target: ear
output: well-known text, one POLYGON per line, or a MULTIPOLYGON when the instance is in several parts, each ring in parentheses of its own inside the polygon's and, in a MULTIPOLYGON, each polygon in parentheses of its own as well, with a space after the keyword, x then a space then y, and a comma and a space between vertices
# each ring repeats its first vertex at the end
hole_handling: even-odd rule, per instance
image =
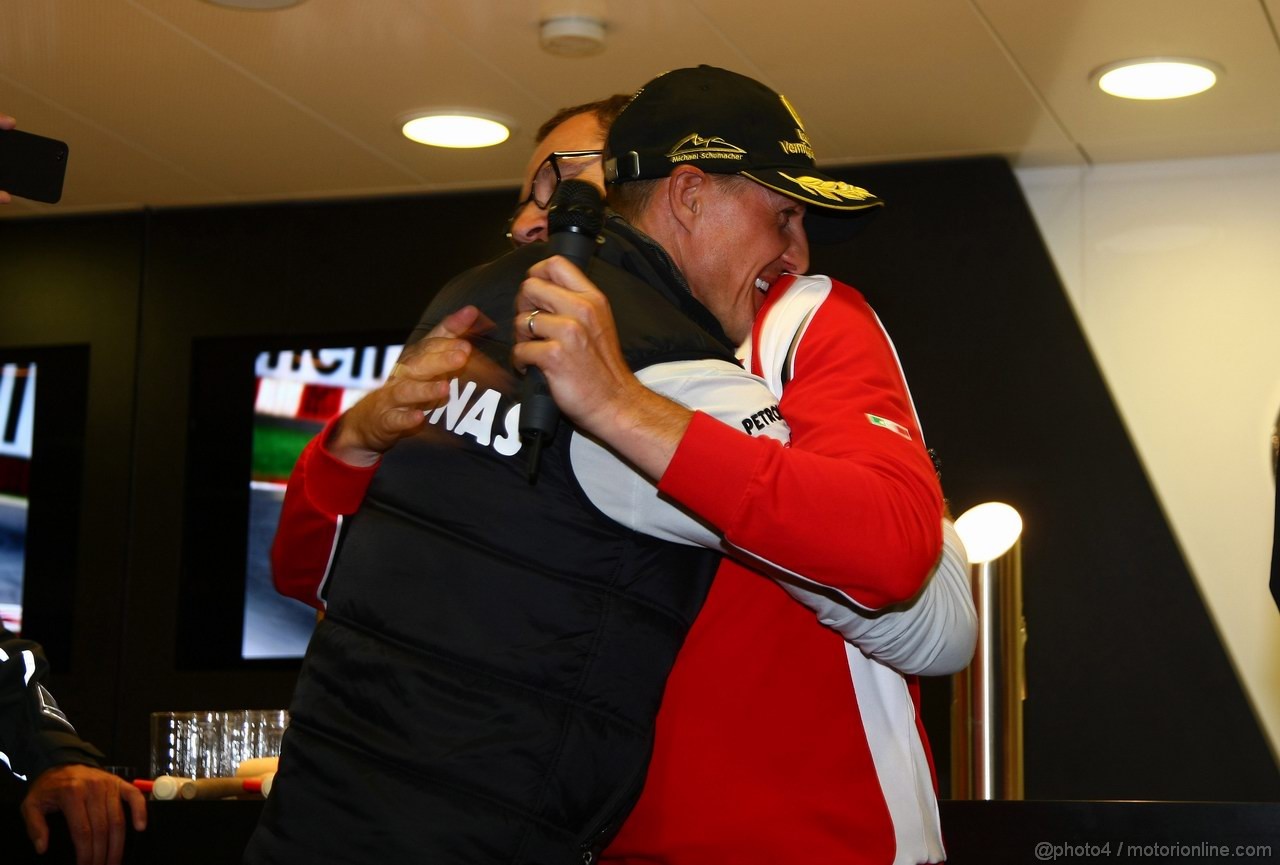
POLYGON ((672 216, 685 231, 692 231, 694 222, 698 219, 703 204, 702 200, 709 193, 710 179, 706 173, 692 165, 680 165, 669 176, 669 181, 666 187, 667 203, 672 216))

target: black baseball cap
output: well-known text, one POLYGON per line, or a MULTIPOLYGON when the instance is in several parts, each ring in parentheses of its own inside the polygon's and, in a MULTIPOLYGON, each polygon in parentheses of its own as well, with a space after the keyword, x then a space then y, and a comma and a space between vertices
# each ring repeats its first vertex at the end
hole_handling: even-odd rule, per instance
POLYGON ((883 202, 867 190, 830 177, 816 169, 813 150, 799 114, 783 95, 746 76, 716 67, 704 65, 666 72, 640 89, 609 128, 606 149, 605 176, 608 184, 666 177, 680 164, 689 163, 708 173, 743 175, 781 194, 806 204, 806 228, 812 241, 821 242, 846 238, 865 216, 881 207, 883 202))

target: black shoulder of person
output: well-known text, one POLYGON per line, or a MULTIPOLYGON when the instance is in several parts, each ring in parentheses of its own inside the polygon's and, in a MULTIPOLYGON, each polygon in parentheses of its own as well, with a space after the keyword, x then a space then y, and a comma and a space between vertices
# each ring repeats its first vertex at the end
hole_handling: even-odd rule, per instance
MULTIPOLYGON (((679 277, 664 271, 663 264, 646 255, 629 239, 607 228, 602 233, 598 251, 585 272, 608 298, 623 347, 644 346, 634 355, 638 360, 662 354, 673 333, 696 334, 699 348, 733 361, 733 346, 709 312, 689 294, 679 277)), ((541 242, 521 246, 487 263, 471 269, 452 279, 432 300, 409 341, 419 339, 447 315, 466 305, 476 305, 493 324, 475 343, 496 361, 507 363, 514 340, 513 330, 516 318, 515 297, 531 266, 549 256, 548 244, 541 242)))

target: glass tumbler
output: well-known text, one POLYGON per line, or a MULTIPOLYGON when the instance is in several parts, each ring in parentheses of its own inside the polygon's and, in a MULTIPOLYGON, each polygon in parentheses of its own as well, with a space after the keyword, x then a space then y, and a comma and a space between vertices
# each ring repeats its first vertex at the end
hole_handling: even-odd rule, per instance
POLYGON ((153 778, 168 775, 191 778, 195 777, 199 744, 196 712, 167 712, 151 713, 151 752, 150 771, 153 778))
POLYGON ((249 710, 248 715, 253 757, 277 757, 280 753, 282 736, 289 723, 289 714, 287 710, 277 709, 273 710, 249 710))

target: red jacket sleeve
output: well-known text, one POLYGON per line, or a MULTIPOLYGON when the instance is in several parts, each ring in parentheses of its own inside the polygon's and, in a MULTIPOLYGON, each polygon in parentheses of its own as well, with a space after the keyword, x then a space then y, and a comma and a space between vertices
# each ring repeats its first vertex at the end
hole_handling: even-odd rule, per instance
POLYGON ((340 524, 338 517, 354 513, 360 506, 376 468, 353 467, 332 456, 323 446, 331 431, 332 423, 307 444, 294 467, 287 485, 278 526, 271 550, 273 581, 278 592, 320 609, 324 606, 318 592, 326 573, 340 524))
MULTIPOLYGON (((940 556, 942 497, 893 348, 875 316, 855 290, 837 283, 813 314, 794 353, 794 374, 781 395, 780 410, 791 429, 791 447, 747 436, 705 415, 696 415, 660 484, 660 489, 721 529, 731 544, 771 564, 839 590, 861 606, 875 609, 913 597, 940 556)), ((768 312, 767 303, 756 324, 759 328, 768 312)))

